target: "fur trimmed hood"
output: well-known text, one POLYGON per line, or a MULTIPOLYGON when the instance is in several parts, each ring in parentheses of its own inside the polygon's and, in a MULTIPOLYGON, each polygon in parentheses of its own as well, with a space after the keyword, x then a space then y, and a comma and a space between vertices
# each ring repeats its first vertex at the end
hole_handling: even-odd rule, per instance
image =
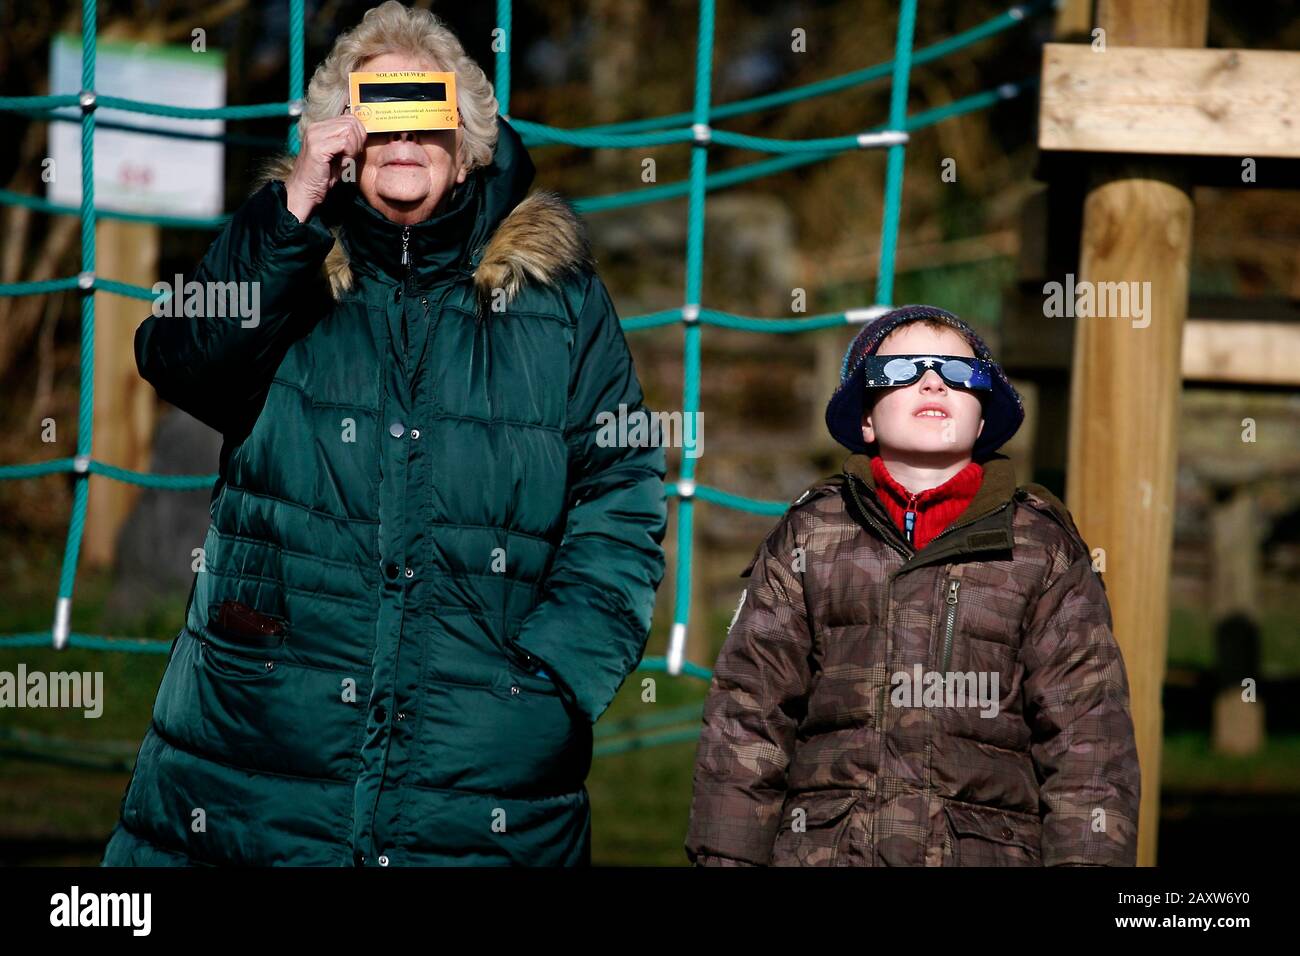
MULTIPOLYGON (((507 304, 531 281, 552 286, 567 275, 579 273, 593 264, 585 225, 569 203, 553 192, 537 189, 518 201, 477 245, 481 252, 471 264, 479 301, 488 301, 497 289, 503 290, 507 304)), ((330 224, 335 240, 322 268, 335 301, 353 285, 354 277, 347 250, 339 236, 343 226, 330 224)), ((292 153, 282 153, 264 163, 256 175, 252 193, 273 180, 286 181, 296 160, 292 153)))

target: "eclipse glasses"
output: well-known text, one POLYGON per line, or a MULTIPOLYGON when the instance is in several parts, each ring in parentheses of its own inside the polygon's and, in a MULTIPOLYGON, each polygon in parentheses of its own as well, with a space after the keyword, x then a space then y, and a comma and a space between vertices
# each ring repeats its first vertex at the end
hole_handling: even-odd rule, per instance
POLYGON ((459 116, 456 104, 456 78, 453 72, 415 71, 392 71, 388 72, 349 72, 349 111, 360 120, 368 133, 414 130, 456 129, 459 125, 459 116))
POLYGON ((927 370, 934 369, 949 386, 972 390, 991 390, 993 385, 993 362, 968 356, 936 355, 869 355, 864 360, 865 386, 870 387, 885 387, 909 385, 919 380, 927 370))

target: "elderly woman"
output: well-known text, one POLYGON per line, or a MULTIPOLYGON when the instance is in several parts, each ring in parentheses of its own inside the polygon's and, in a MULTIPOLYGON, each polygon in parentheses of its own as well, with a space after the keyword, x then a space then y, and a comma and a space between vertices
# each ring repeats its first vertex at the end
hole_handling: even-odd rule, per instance
POLYGON ((643 396, 613 304, 592 268, 580 222, 563 202, 545 193, 526 194, 535 171, 515 132, 499 118, 491 84, 439 19, 390 0, 339 39, 310 82, 298 156, 283 157, 208 250, 194 281, 255 284, 261 311, 253 319, 208 314, 146 318, 134 337, 139 370, 163 398, 224 434, 209 526, 182 630, 176 638, 104 864, 574 865, 590 860, 590 804, 584 783, 592 758, 592 727, 643 653, 655 591, 664 575, 664 450, 599 442, 601 412, 643 411, 643 396), (370 134, 346 109, 349 71, 432 70, 455 72, 460 127, 450 130, 370 134))

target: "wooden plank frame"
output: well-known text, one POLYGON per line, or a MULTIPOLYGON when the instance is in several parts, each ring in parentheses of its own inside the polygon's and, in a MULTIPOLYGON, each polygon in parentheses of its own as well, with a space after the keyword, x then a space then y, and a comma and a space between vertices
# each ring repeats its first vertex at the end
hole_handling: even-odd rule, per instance
POLYGON ((1300 115, 1295 104, 1300 85, 1300 52, 1190 49, 1110 46, 1099 52, 1090 45, 1049 43, 1044 46, 1040 105, 1039 146, 1042 150, 1164 155, 1300 158, 1300 115))

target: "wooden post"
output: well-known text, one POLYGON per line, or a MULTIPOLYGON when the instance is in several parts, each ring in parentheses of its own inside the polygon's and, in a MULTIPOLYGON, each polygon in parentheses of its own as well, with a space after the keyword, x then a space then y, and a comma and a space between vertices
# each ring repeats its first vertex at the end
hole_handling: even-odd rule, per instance
POLYGON ((1053 28, 1054 37, 1059 42, 1086 41, 1093 26, 1094 13, 1092 0, 1062 0, 1056 10, 1053 28))
MULTIPOLYGON (((137 372, 134 351, 134 332, 149 308, 148 302, 96 291, 95 338, 94 457, 103 462, 135 470, 148 470, 157 405, 152 388, 137 372)), ((161 232, 156 225, 101 219, 96 228, 96 274, 150 288, 157 280, 161 232)), ((118 535, 141 491, 140 487, 96 475, 90 478, 82 555, 85 567, 106 568, 114 564, 118 535)))
POLYGON ((1240 482, 1216 488, 1211 519, 1212 549, 1211 580, 1211 612, 1215 625, 1215 684, 1211 744, 1216 753, 1243 755, 1255 753, 1262 747, 1265 737, 1265 704, 1258 696, 1260 677, 1260 631, 1258 617, 1258 577, 1260 545, 1256 528, 1256 504, 1253 483, 1240 482), (1245 700, 1242 680, 1249 678, 1255 681, 1255 695, 1245 700))
MULTIPOLYGON (((1105 549, 1105 580, 1116 634, 1126 662, 1142 777, 1138 865, 1155 865, 1162 736, 1161 696, 1167 651, 1168 608, 1183 327, 1186 318, 1193 207, 1190 191, 1174 160, 1136 161, 1098 157, 1085 201, 1079 281, 1137 283, 1136 290, 1149 290, 1144 320, 1124 316, 1076 318, 1066 501, 1091 547, 1105 549)), ((1105 30, 1105 46, 1204 47, 1209 0, 1098 0, 1098 26, 1105 30)))

